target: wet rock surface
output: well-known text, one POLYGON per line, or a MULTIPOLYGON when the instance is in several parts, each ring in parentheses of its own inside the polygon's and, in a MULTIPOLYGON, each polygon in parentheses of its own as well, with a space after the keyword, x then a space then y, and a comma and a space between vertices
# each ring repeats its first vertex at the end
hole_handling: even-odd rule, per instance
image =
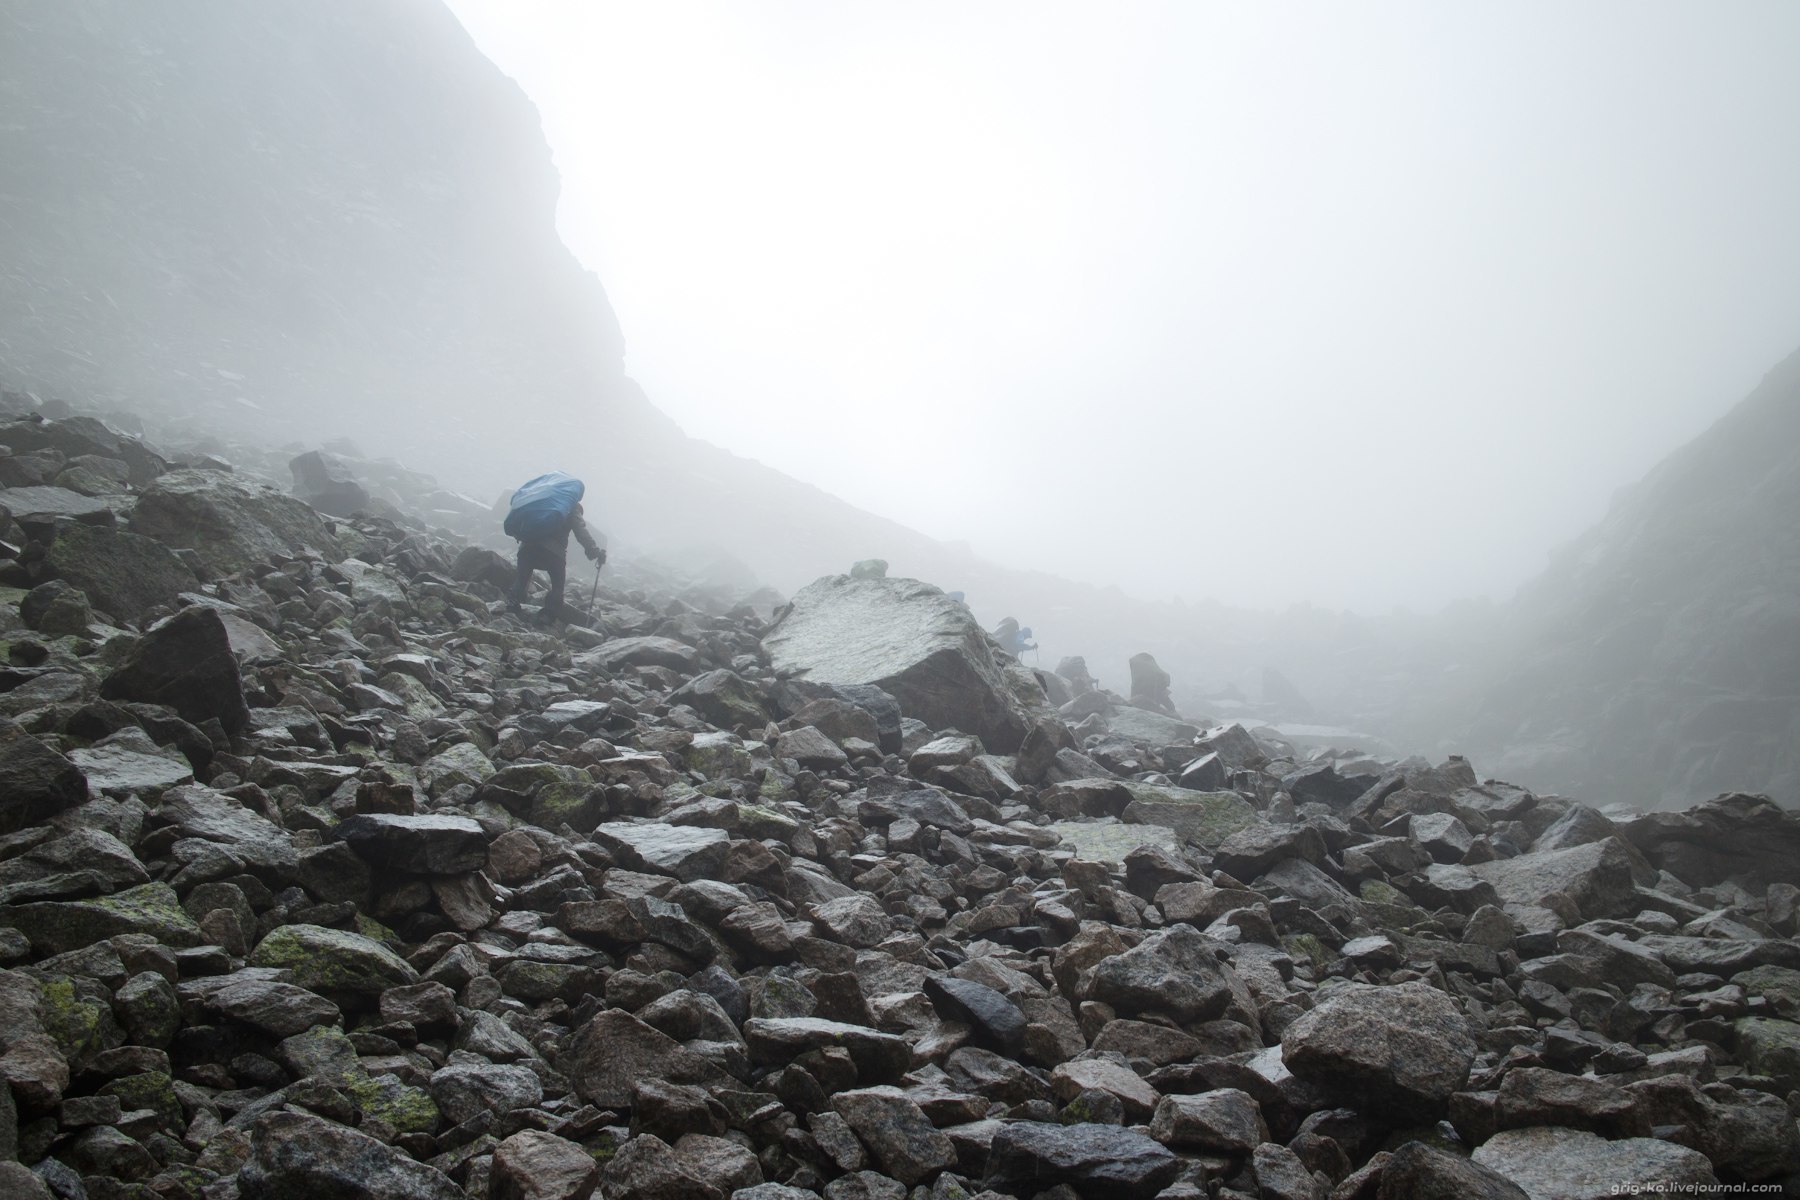
MULTIPOLYGON (((1795 819, 1753 798, 1729 797, 1687 813, 1635 819, 1479 778, 1471 765, 1312 752, 1162 708, 1166 681, 1140 667, 1134 703, 1059 676, 1060 713, 929 586, 891 578, 827 578, 783 618, 645 563, 610 563, 593 614, 547 631, 506 612, 503 571, 426 516, 437 502, 320 458, 291 471, 336 517, 273 489, 295 456, 239 447, 240 471, 108 433, 118 463, 69 477, 97 494, 23 495, 0 535, 0 615, 12 656, 0 686, 0 1180, 7 1194, 77 1197, 883 1198, 1561 1196, 1602 1188, 1800 1183, 1800 894, 1795 819), (178 569, 135 588, 102 586, 106 554, 178 569)), ((57 423, 20 417, 22 446, 63 438, 57 423)))

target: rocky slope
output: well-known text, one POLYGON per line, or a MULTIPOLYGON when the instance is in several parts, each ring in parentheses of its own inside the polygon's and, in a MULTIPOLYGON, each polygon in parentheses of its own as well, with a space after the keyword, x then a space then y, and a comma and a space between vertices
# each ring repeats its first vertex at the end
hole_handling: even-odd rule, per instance
MULTIPOLYGON (((1009 614, 1036 628, 1048 662, 1079 652, 1116 687, 1105 666, 1148 648, 1173 672, 1177 704, 1198 713, 1233 683, 1256 699, 1264 667, 1276 667, 1333 720, 1365 722, 1458 655, 1429 649, 1415 624, 1303 611, 1272 617, 1205 603, 1149 603, 1042 571, 1004 569, 963 547, 942 544, 676 430, 624 373, 624 339, 601 284, 571 258, 554 229, 558 181, 533 108, 436 2, 333 0, 269 7, 198 0, 149 6, 122 0, 0 5, 0 85, 10 119, 0 124, 0 219, 9 253, 0 259, 0 385, 73 398, 120 421, 146 420, 197 445, 217 437, 302 449, 330 443, 361 457, 394 457, 481 502, 553 466, 588 480, 591 510, 618 547, 648 547, 691 572, 796 590, 821 574, 878 555, 899 573, 963 592, 989 627, 1009 614)), ((1224 514, 1198 556, 1283 535, 1250 529, 1238 512, 1224 514)), ((1075 575, 1084 539, 1070 535, 1069 562, 1045 565, 1075 575)), ((1046 487, 1083 487, 1078 474, 1047 470, 1046 487)), ((1275 718, 1297 716, 1277 703, 1257 710, 1275 718)))
POLYGON ((1645 807, 1680 806, 1721 790, 1747 788, 1770 792, 1785 804, 1800 803, 1800 353, 1771 370, 1757 390, 1711 428, 1618 498, 1606 520, 1564 551, 1549 571, 1522 593, 1494 628, 1496 657, 1460 696, 1462 707, 1434 714, 1437 730, 1506 772, 1599 804, 1617 800, 1645 807))
POLYGON ((447 535, 422 483, 381 516, 326 517, 256 477, 286 456, 147 445, 86 417, 0 422, 1 581, 0 782, 0 1191, 18 1196, 842 1200, 964 1197, 1586 1197, 1635 1188, 1795 1182, 1800 1166, 1800 822, 1749 796, 1619 825, 1591 809, 1479 778, 1468 764, 1292 754, 1235 726, 1201 731, 1070 677, 1035 674, 1000 657, 957 604, 911 580, 822 579, 780 614, 718 594, 673 595, 644 563, 600 591, 593 623, 550 636, 505 614, 498 557, 447 535))

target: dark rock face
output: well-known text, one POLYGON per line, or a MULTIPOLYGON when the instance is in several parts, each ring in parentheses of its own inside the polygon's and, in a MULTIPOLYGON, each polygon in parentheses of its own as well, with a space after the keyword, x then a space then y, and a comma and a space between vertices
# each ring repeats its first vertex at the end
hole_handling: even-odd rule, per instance
POLYGON ((1026 1122, 1003 1127, 993 1138, 985 1183, 989 1188, 1026 1198, 1060 1185, 1072 1186, 1080 1196, 1104 1200, 1125 1200, 1154 1194, 1173 1181, 1180 1170, 1180 1160, 1153 1139, 1115 1126, 1084 1124, 1065 1126, 1026 1122))
POLYGON ((102 684, 101 695, 109 699, 168 705, 190 722, 218 721, 228 734, 243 730, 250 720, 237 663, 232 654, 229 637, 217 611, 197 605, 174 614, 148 631, 120 666, 102 684))
POLYGON ((476 821, 459 817, 373 814, 348 817, 332 830, 333 837, 347 843, 376 868, 430 875, 459 875, 483 869, 487 861, 487 835, 476 821))
POLYGON ((13 833, 45 821, 87 799, 87 782, 79 768, 69 759, 23 729, 12 719, 0 716, 0 834, 13 833))
POLYGON ((1766 797, 1733 793, 1681 812, 1645 814, 1625 827, 1622 835, 1655 867, 1703 887, 1729 882, 1761 892, 1774 882, 1800 886, 1800 818, 1774 804, 1766 797))

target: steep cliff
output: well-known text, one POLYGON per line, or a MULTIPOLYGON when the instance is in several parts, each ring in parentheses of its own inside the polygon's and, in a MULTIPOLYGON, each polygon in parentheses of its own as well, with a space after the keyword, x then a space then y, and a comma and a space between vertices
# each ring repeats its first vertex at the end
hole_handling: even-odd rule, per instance
POLYGON ((1478 687, 1479 706, 1461 742, 1486 768, 1595 801, 1614 799, 1652 806, 1686 805, 1728 788, 1769 791, 1787 803, 1800 802, 1800 356, 1799 352, 1772 370, 1754 392, 1706 432, 1619 496, 1606 520, 1572 545, 1514 602, 1510 631, 1497 642, 1508 665, 1478 687))

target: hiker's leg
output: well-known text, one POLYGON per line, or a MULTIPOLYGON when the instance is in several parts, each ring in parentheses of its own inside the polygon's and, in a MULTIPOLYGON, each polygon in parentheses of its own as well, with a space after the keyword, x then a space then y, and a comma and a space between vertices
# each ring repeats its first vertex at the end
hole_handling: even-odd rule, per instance
POLYGON ((517 612, 527 595, 532 571, 532 558, 528 544, 520 543, 516 558, 515 582, 509 597, 509 607, 517 612))
POLYGON ((550 581, 550 589, 542 611, 545 621, 555 621, 563 619, 563 596, 566 579, 566 562, 562 556, 547 555, 545 565, 550 581))

